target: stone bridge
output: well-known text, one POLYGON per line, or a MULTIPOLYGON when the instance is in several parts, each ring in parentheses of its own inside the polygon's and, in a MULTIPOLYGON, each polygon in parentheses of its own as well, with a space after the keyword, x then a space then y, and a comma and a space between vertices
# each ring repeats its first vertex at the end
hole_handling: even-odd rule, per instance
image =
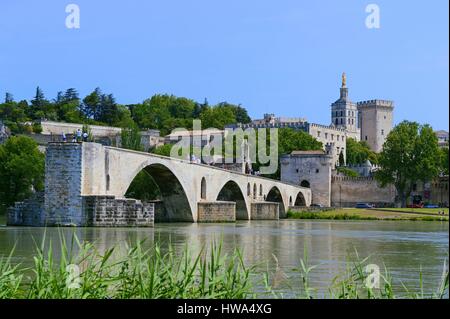
POLYGON ((258 176, 243 174, 203 164, 194 164, 188 161, 118 148, 104 146, 96 143, 50 143, 47 149, 46 164, 46 193, 45 203, 47 214, 56 214, 64 206, 73 219, 80 215, 83 204, 82 198, 97 196, 112 196, 117 199, 124 198, 128 188, 138 173, 144 170, 152 177, 158 186, 162 197, 161 208, 162 219, 168 221, 210 221, 229 220, 227 215, 232 209, 235 219, 247 220, 252 219, 277 219, 285 216, 289 206, 309 206, 311 202, 311 189, 258 176), (210 217, 216 214, 226 214, 217 218, 210 217), (265 214, 272 214, 272 218, 264 218, 265 214))

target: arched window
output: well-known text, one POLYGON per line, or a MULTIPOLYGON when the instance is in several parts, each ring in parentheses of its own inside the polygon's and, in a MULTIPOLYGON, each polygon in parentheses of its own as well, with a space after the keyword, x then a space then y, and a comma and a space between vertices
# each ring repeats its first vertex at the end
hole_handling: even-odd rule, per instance
POLYGON ((290 196, 289 201, 289 206, 292 206, 292 196, 290 196))
POLYGON ((258 185, 254 184, 253 189, 253 198, 256 199, 257 195, 257 186, 258 185))
POLYGON ((261 183, 260 185, 259 196, 262 196, 263 194, 263 188, 261 183))
POLYGON ((201 199, 206 199, 206 181, 204 177, 203 177, 201 181, 201 199))
POLYGON ((338 125, 338 119, 336 117, 335 122, 335 124, 338 125))
POLYGON ((305 180, 303 180, 300 184, 301 187, 310 188, 310 184, 309 181, 305 180))
POLYGON ((343 124, 343 118, 340 119, 340 124, 343 124))
POLYGON ((110 187, 110 177, 109 173, 106 177, 106 190, 109 191, 110 187))
POLYGON ((340 115, 342 118, 343 114, 343 111, 340 111, 340 115))
POLYGON ((250 196, 251 194, 251 187, 250 183, 248 183, 247 188, 247 196, 250 196))

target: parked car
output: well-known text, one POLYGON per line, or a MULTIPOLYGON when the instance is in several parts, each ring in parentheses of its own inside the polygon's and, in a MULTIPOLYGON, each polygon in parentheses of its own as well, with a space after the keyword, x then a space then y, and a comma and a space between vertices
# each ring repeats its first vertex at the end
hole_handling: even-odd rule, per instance
POLYGON ((424 208, 439 208, 439 206, 435 204, 428 204, 424 205, 424 208))
POLYGON ((322 208, 325 207, 321 204, 311 204, 310 207, 317 208, 322 208))
POLYGON ((407 205, 407 208, 424 208, 424 204, 422 203, 417 203, 413 204, 407 205))
POLYGON ((370 204, 366 203, 357 203, 355 207, 356 208, 372 208, 374 207, 370 204))

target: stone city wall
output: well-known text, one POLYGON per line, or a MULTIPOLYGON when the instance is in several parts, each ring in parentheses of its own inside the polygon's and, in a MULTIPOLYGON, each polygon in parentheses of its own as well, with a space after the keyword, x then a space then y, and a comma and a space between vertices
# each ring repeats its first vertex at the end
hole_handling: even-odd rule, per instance
POLYGON ((390 185, 382 188, 374 178, 370 177, 351 177, 333 176, 331 184, 331 205, 337 207, 354 207, 358 203, 362 202, 367 203, 374 204, 378 206, 389 206, 394 204, 396 193, 394 186, 390 185))
MULTIPOLYGON (((83 124, 73 123, 56 122, 50 121, 41 121, 42 130, 41 134, 46 135, 62 135, 62 133, 69 134, 76 132, 79 128, 80 130, 83 128, 83 124)), ((121 128, 115 127, 104 126, 94 125, 89 125, 89 130, 90 128, 91 134, 95 137, 107 137, 105 136, 113 137, 121 134, 121 128)))

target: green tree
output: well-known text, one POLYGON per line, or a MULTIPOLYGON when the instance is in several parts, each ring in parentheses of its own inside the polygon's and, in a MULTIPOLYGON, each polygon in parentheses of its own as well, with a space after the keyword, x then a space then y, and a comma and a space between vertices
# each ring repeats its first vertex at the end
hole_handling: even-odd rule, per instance
POLYGON ((161 130, 161 134, 165 135, 170 132, 169 130, 164 127, 164 122, 171 118, 169 107, 171 97, 167 95, 153 95, 150 99, 146 99, 142 104, 135 105, 132 110, 132 116, 137 125, 142 129, 157 129, 161 130))
POLYGON ((111 126, 119 122, 120 120, 120 111, 115 99, 112 94, 102 94, 100 97, 100 105, 97 117, 94 118, 95 120, 100 122, 105 123, 111 126))
POLYGON ((353 164, 353 165, 365 163, 368 159, 371 163, 376 164, 378 161, 378 155, 370 149, 369 145, 364 141, 357 142, 354 138, 347 138, 346 143, 347 148, 346 153, 347 164, 353 164))
POLYGON ((43 92, 38 85, 34 98, 31 101, 31 106, 29 110, 29 116, 31 119, 38 120, 43 118, 51 120, 57 120, 57 115, 53 104, 48 101, 45 97, 43 92))
POLYGON ((152 154, 153 153, 157 155, 165 156, 170 157, 170 153, 173 145, 171 144, 166 144, 159 146, 152 150, 152 154))
POLYGON ((7 92, 5 94, 5 101, 3 102, 8 103, 10 103, 14 101, 13 95, 11 93, 7 92))
POLYGON ((100 89, 101 88, 97 88, 83 99, 82 110, 83 113, 86 118, 88 118, 96 120, 99 118, 100 111, 101 97, 102 93, 100 89))
POLYGON ((142 151, 143 149, 141 142, 141 134, 139 128, 135 125, 132 126, 128 128, 123 128, 121 131, 121 147, 124 148, 138 151, 142 151))
POLYGON ((194 111, 193 114, 193 118, 197 119, 199 118, 201 113, 205 111, 205 110, 209 108, 209 104, 207 99, 205 97, 204 102, 205 103, 195 103, 194 111))
POLYGON ((4 120, 5 125, 9 127, 13 133, 23 133, 23 123, 31 119, 26 116, 26 114, 28 107, 27 101, 22 101, 18 103, 13 101, 11 101, 0 104, 0 118, 4 120))
POLYGON ((383 146, 383 150, 380 154, 379 159, 380 170, 376 172, 375 176, 382 186, 389 184, 394 184, 400 199, 402 207, 406 206, 407 199, 410 195, 412 191, 413 185, 420 181, 424 182, 429 181, 438 176, 442 159, 440 150, 439 150, 437 137, 429 125, 420 125, 415 122, 404 121, 395 127, 389 134, 383 146))
POLYGON ((130 110, 127 106, 123 105, 118 105, 118 121, 113 125, 115 126, 123 128, 127 128, 138 125, 133 121, 130 110))
POLYGON ((251 119, 248 114, 246 109, 241 106, 242 105, 237 105, 231 104, 227 102, 221 102, 215 107, 231 109, 229 110, 234 114, 234 118, 231 123, 227 123, 225 124, 238 123, 247 123, 251 122, 251 119))
POLYGON ((345 161, 343 152, 341 151, 339 155, 339 166, 345 166, 345 161))
POLYGON ((39 191, 43 190, 44 174, 44 154, 39 151, 37 143, 33 139, 22 136, 9 138, 6 143, 0 146, 0 205, 7 207, 11 206, 14 202, 23 200, 30 196, 33 190, 39 191))
POLYGON ((447 147, 445 147, 441 149, 441 173, 445 175, 449 175, 449 148, 447 147))
POLYGON ((40 89, 39 85, 36 89, 36 92, 34 97, 31 101, 31 106, 38 110, 42 108, 47 103, 47 99, 46 101, 43 91, 40 89))
POLYGON ((200 118, 202 122, 202 129, 211 128, 224 129, 225 125, 233 123, 236 123, 236 118, 235 114, 231 108, 226 106, 221 106, 219 105, 205 110, 201 113, 200 118))
POLYGON ((59 120, 71 123, 77 123, 84 122, 85 119, 83 118, 81 110, 81 102, 77 91, 73 88, 69 88, 64 92, 58 92, 57 97, 55 101, 55 107, 57 114, 59 120))
POLYGON ((338 167, 337 170, 338 172, 343 174, 348 177, 358 177, 360 176, 358 172, 352 170, 346 167, 338 167))
POLYGON ((278 130, 278 150, 280 155, 285 154, 289 154, 293 151, 298 150, 302 151, 311 150, 323 150, 323 144, 307 133, 303 131, 299 130, 295 130, 290 128, 282 128, 278 130))

